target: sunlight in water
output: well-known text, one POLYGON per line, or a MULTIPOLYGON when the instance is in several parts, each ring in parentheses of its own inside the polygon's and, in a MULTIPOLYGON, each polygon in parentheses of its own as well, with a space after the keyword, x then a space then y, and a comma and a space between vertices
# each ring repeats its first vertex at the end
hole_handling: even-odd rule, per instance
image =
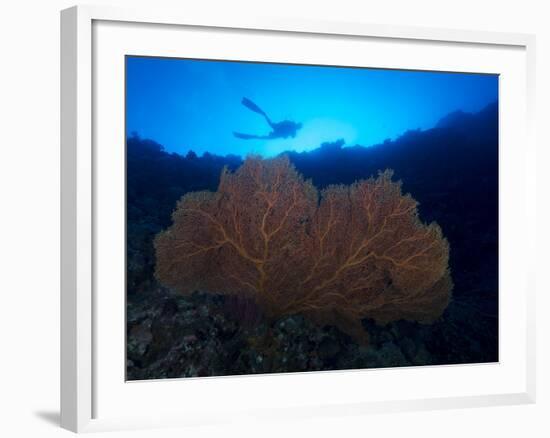
POLYGON ((334 142, 343 139, 346 145, 354 145, 357 139, 357 131, 351 124, 338 120, 327 118, 315 118, 306 122, 298 134, 295 139, 266 141, 256 146, 258 150, 262 149, 264 157, 272 157, 289 150, 300 152, 313 150, 323 143, 328 142, 334 142))

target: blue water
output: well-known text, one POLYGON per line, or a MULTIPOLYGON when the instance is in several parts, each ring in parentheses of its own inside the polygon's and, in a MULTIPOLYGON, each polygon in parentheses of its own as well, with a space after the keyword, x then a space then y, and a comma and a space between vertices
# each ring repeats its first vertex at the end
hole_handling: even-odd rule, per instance
POLYGON ((315 149, 322 143, 343 139, 347 145, 361 144, 366 146, 396 138, 409 129, 428 129, 434 126, 440 118, 453 111, 475 112, 498 99, 498 75, 429 72, 237 62, 193 60, 147 57, 127 57, 127 91, 126 100, 127 133, 136 132, 143 138, 151 138, 164 146, 167 151, 185 154, 191 149, 199 155, 205 152, 221 155, 234 154, 242 156, 253 153, 269 157, 288 150, 300 152, 315 149), (303 124, 294 137, 265 140, 257 139, 243 140, 233 136, 234 131, 255 135, 267 135, 272 130, 263 117, 240 104, 243 97, 251 99, 275 122, 288 120, 303 124))

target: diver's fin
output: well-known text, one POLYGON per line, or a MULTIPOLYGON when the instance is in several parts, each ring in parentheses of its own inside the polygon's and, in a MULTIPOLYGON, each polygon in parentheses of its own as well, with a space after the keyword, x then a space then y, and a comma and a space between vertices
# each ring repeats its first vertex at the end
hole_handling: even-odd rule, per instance
POLYGON ((246 107, 252 111, 257 113, 263 116, 266 120, 270 126, 273 126, 272 122, 266 113, 257 105, 249 99, 245 97, 244 96, 241 102, 245 107, 246 107))
POLYGON ((262 136, 247 134, 237 132, 233 132, 233 134, 236 138, 243 139, 264 139, 267 137, 263 136, 262 136))
POLYGON ((247 98, 243 96, 241 103, 248 108, 253 111, 266 117, 267 117, 266 113, 257 105, 247 98))

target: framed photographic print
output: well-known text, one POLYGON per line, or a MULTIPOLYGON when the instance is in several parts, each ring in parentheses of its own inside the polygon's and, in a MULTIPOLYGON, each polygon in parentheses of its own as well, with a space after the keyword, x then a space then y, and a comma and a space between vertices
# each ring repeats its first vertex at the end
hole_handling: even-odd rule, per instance
POLYGON ((530 256, 534 242, 534 147, 531 136, 534 41, 533 36, 369 25, 208 17, 93 7, 75 7, 62 12, 62 426, 75 431, 195 424, 239 419, 322 415, 534 402, 534 278, 530 256))

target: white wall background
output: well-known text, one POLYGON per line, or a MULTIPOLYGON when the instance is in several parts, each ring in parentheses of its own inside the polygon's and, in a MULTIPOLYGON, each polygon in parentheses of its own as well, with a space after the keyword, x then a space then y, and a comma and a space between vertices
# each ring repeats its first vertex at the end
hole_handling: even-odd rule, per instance
MULTIPOLYGON (((69 432, 58 429, 59 377, 59 121, 59 10, 74 5, 70 0, 29 0, 18 2, 2 3, 0 18, 0 352, 0 435, 7 437, 68 436, 69 432)), ((94 3, 192 8, 223 14, 224 10, 269 15, 378 23, 536 33, 538 38, 537 69, 537 100, 539 204, 538 287, 538 400, 537 405, 443 411, 312 420, 272 425, 260 429, 257 425, 239 425, 231 427, 113 433, 109 436, 148 436, 271 437, 398 436, 417 437, 550 436, 550 352, 548 311, 550 304, 543 275, 547 272, 549 235, 543 224, 550 223, 548 201, 550 153, 549 129, 550 27, 546 1, 456 0, 340 0, 322 4, 320 0, 274 0, 267 2, 240 0, 225 1, 113 0, 94 3)))

